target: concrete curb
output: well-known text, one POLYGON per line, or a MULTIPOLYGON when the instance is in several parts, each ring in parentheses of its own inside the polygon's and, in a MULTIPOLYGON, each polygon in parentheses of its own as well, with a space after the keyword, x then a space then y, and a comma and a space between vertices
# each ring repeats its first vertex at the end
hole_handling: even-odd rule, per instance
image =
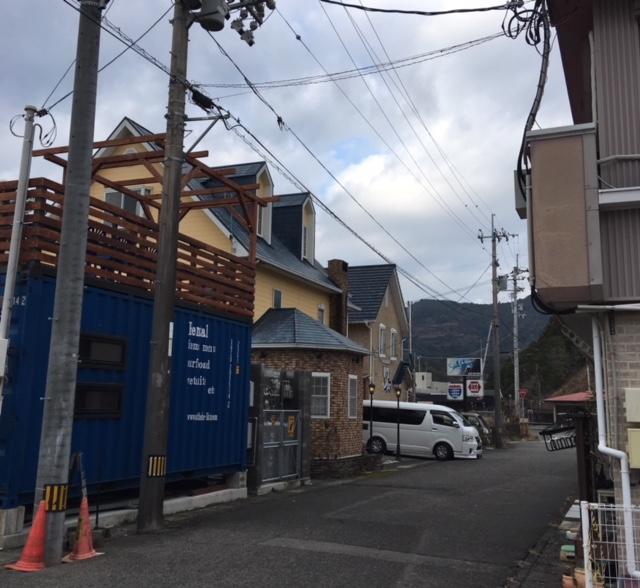
MULTIPOLYGON (((247 498, 247 488, 230 488, 193 496, 179 497, 165 500, 163 511, 165 515, 170 515, 200 509, 217 504, 226 503, 247 498)), ((100 512, 100 524, 102 528, 111 528, 135 522, 137 515, 137 508, 100 512)), ((26 540, 31 527, 25 527, 21 533, 0 537, 0 550, 15 549, 22 547, 26 540)), ((71 517, 65 520, 66 529, 77 527, 77 517, 71 517)), ((92 514, 92 523, 95 518, 92 514)))

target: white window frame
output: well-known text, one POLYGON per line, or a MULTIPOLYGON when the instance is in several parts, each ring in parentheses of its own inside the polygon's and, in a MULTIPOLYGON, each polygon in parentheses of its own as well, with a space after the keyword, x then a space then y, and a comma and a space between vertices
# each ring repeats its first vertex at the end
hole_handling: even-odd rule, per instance
POLYGON ((278 289, 279 288, 274 288, 273 290, 273 294, 272 307, 276 309, 283 308, 283 295, 282 290, 278 289), (277 307, 276 305, 276 293, 278 292, 280 296, 280 303, 277 307))
POLYGON ((378 353, 379 357, 386 357, 386 326, 382 322, 379 326, 378 353))
MULTIPOLYGON (((312 372, 311 374, 312 380, 315 378, 322 378, 327 380, 326 412, 326 414, 321 415, 317 415, 311 414, 311 419, 329 419, 331 412, 331 374, 324 372, 312 372)), ((311 398, 312 400, 314 396, 313 391, 313 382, 312 383, 311 398)), ((311 402, 311 411, 313 411, 313 402, 311 402)))
POLYGON ((390 356, 391 360, 397 359, 398 355, 397 350, 398 352, 398 333, 396 329, 392 328, 390 338, 390 356))
POLYGON ((271 233, 272 203, 269 203, 265 206, 258 206, 258 217, 256 231, 258 236, 262 238, 270 244, 271 242, 271 233))
POLYGON ((348 406, 347 415, 349 419, 357 419, 358 413, 358 388, 359 390, 358 381, 358 376, 356 375, 349 374, 348 379, 348 388, 347 392, 348 400, 348 406), (355 398, 352 399, 352 382, 355 382, 355 398))
MULTIPOLYGON (((109 204, 117 206, 123 210, 124 210, 124 204, 125 198, 134 198, 126 194, 125 194, 116 190, 106 190, 105 193, 105 202, 109 204), (113 195, 118 195, 120 198, 120 202, 117 204, 108 201, 109 197, 113 195)), ((131 187, 128 189, 141 195, 147 195, 151 193, 150 189, 146 187, 142 187, 134 188, 131 187)), ((140 217, 144 217, 144 211, 140 201, 136 201, 136 209, 134 214, 140 217)))
POLYGON ((318 307, 318 320, 323 324, 325 324, 326 309, 324 304, 319 304, 318 307))

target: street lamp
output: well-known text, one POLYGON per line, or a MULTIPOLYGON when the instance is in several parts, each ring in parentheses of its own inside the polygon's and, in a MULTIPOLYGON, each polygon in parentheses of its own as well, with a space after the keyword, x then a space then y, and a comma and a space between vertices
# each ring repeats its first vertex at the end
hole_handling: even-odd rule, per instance
POLYGON ((395 390, 397 401, 397 414, 396 412, 397 429, 396 455, 396 459, 400 460, 400 404, 401 388, 399 385, 395 385, 395 390))
POLYGON ((368 386, 368 391, 370 396, 370 400, 369 423, 369 447, 371 450, 372 444, 372 438, 373 416, 373 399, 375 391, 375 384, 370 382, 368 386))

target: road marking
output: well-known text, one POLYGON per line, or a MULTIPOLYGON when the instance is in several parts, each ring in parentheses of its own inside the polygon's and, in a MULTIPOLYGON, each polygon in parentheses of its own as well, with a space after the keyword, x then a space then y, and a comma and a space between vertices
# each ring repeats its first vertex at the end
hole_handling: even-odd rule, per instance
POLYGON ((338 543, 298 539, 299 538, 275 537, 260 544, 266 546, 300 550, 305 551, 324 553, 382 560, 394 563, 416 565, 433 565, 450 568, 453 561, 459 566, 478 571, 494 572, 499 569, 505 569, 503 565, 461 559, 432 556, 359 546, 338 543))

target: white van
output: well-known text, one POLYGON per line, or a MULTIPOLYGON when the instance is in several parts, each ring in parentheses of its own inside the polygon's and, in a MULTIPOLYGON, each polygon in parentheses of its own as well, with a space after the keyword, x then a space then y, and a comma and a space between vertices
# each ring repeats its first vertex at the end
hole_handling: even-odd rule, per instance
POLYGON ((441 405, 405 402, 399 402, 399 413, 396 402, 391 401, 373 400, 373 423, 371 441, 370 436, 371 403, 367 400, 363 404, 363 442, 371 453, 396 452, 397 420, 400 420, 400 449, 402 455, 433 456, 440 460, 446 460, 454 458, 479 459, 482 455, 482 445, 480 435, 474 427, 466 426, 462 417, 456 410, 441 405))

